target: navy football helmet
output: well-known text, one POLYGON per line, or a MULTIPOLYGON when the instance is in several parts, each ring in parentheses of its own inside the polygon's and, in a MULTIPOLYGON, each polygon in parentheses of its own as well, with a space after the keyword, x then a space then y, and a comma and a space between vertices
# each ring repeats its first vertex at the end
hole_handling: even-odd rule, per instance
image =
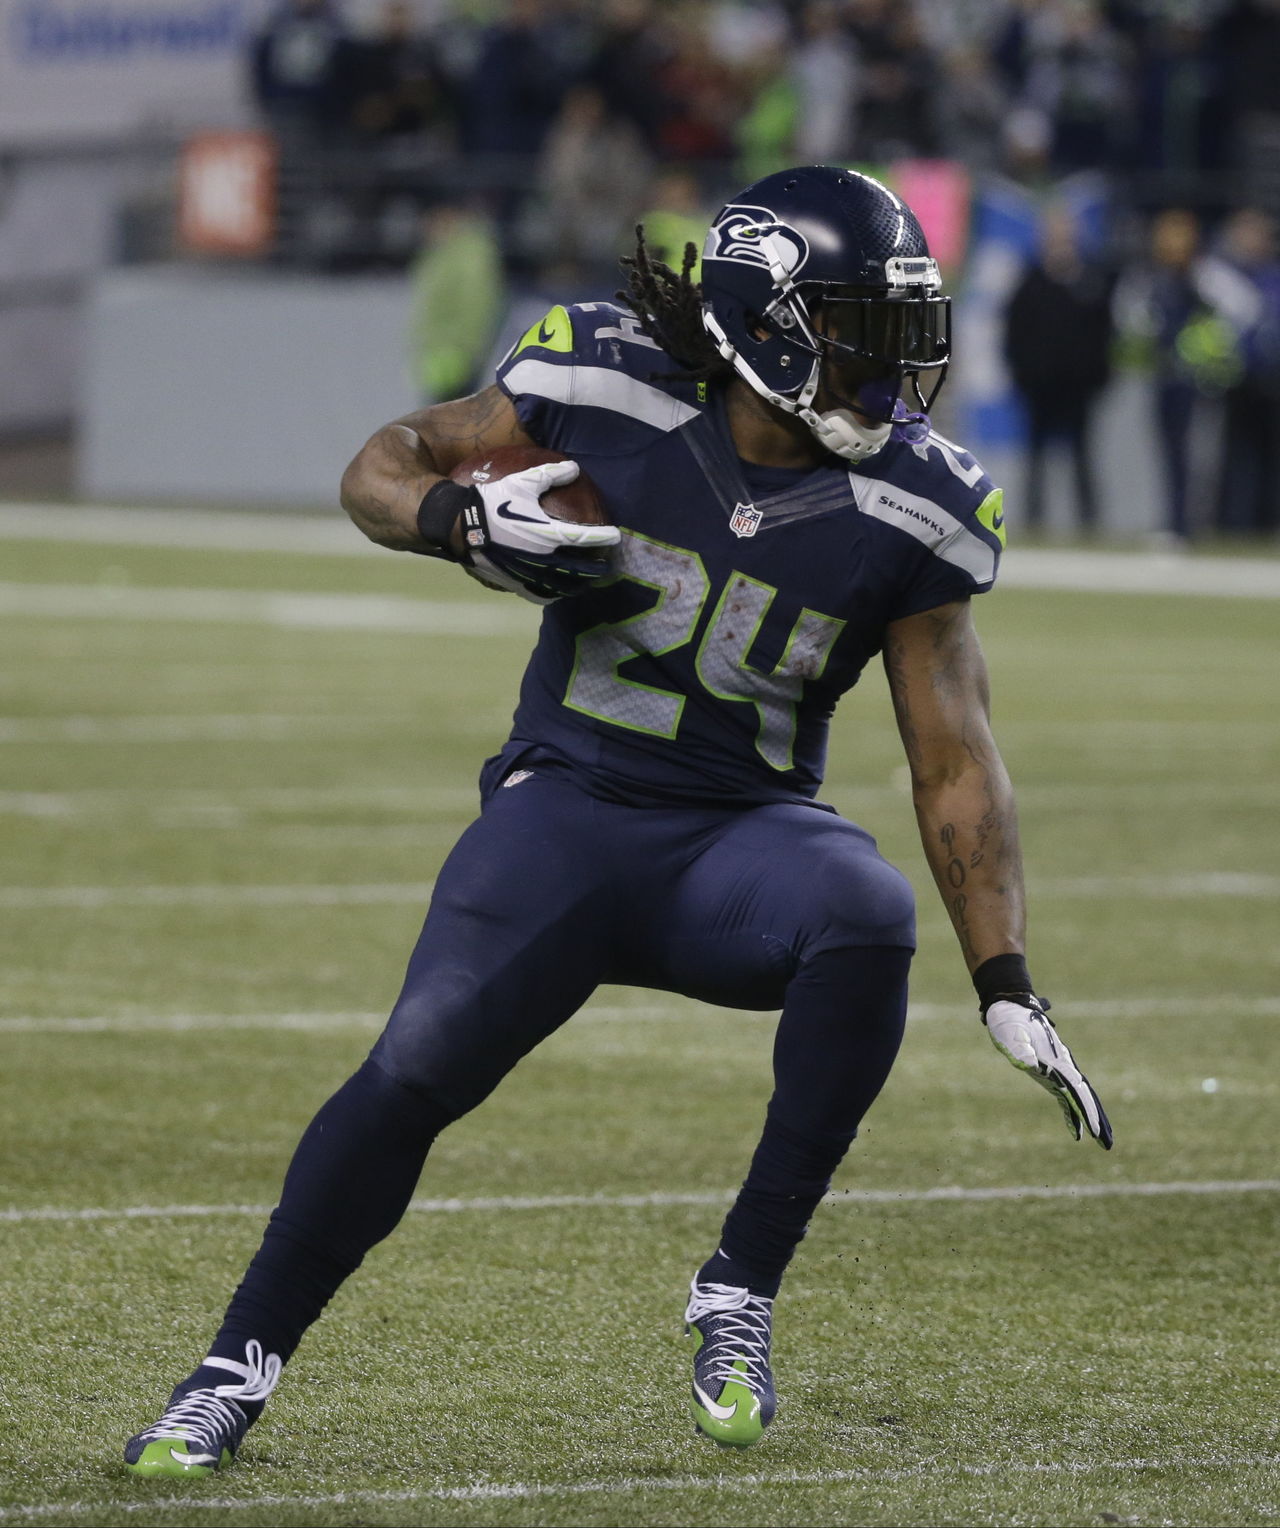
POLYGON ((893 192, 869 175, 836 167, 810 166, 775 173, 754 183, 716 214, 702 256, 703 323, 723 356, 750 387, 771 404, 802 419, 826 448, 856 462, 882 448, 895 423, 927 427, 925 416, 943 382, 950 356, 950 299, 941 293, 941 276, 915 215, 893 192), (839 406, 820 413, 812 406, 820 385, 839 406), (913 395, 910 403, 901 396, 909 381, 913 395))

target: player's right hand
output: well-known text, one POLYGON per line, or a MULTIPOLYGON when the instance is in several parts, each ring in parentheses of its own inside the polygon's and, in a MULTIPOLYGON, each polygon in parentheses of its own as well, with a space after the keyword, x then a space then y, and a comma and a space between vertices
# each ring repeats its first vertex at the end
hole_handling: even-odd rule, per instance
POLYGON ((578 524, 549 516, 539 503, 542 494, 576 479, 580 470, 576 462, 562 461, 543 464, 471 488, 471 502, 463 507, 461 521, 464 567, 486 585, 513 593, 540 604, 585 590, 612 572, 604 550, 619 544, 620 532, 615 526, 578 524))
POLYGON ((1030 1075, 1056 1098, 1077 1141, 1084 1129, 1108 1151, 1113 1145, 1113 1131, 1099 1097, 1076 1064, 1068 1046, 1061 1040, 1039 999, 1031 993, 992 1002, 982 1015, 993 1044, 1014 1066, 1030 1075))

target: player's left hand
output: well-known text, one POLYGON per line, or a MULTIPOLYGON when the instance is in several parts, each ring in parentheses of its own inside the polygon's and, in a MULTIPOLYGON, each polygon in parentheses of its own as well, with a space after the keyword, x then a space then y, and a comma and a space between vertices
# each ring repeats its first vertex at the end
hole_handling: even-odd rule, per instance
POLYGON ((1030 1075, 1057 1099, 1067 1123, 1078 1141, 1084 1128, 1106 1150, 1112 1149, 1113 1131, 1099 1097, 1076 1064, 1070 1050, 1058 1035, 1040 1000, 1032 993, 994 1001, 982 1016, 993 1044, 1014 1066, 1030 1075))

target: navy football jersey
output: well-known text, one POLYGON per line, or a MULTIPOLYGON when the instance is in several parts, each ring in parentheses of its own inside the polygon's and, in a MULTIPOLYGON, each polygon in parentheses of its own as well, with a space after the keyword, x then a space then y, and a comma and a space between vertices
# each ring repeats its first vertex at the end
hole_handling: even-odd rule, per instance
POLYGON ((493 765, 495 772, 519 764, 575 774, 590 791, 617 800, 740 804, 813 798, 822 780, 829 720, 835 705, 882 646, 887 623, 991 588, 1004 538, 999 494, 970 455, 934 434, 916 445, 895 439, 858 466, 832 456, 814 470, 779 471, 740 462, 727 423, 722 388, 692 383, 622 307, 602 302, 555 308, 518 342, 496 373, 532 440, 575 459, 596 484, 623 538, 612 556, 615 576, 586 593, 548 605, 522 687, 511 740, 493 765))

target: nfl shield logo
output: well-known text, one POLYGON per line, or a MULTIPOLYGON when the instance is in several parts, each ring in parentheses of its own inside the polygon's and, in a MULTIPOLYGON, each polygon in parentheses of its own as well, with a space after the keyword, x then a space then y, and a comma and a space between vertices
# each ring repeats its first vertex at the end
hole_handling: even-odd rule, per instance
POLYGON ((762 512, 751 504, 737 503, 729 524, 736 537, 742 538, 754 536, 762 520, 762 512))

